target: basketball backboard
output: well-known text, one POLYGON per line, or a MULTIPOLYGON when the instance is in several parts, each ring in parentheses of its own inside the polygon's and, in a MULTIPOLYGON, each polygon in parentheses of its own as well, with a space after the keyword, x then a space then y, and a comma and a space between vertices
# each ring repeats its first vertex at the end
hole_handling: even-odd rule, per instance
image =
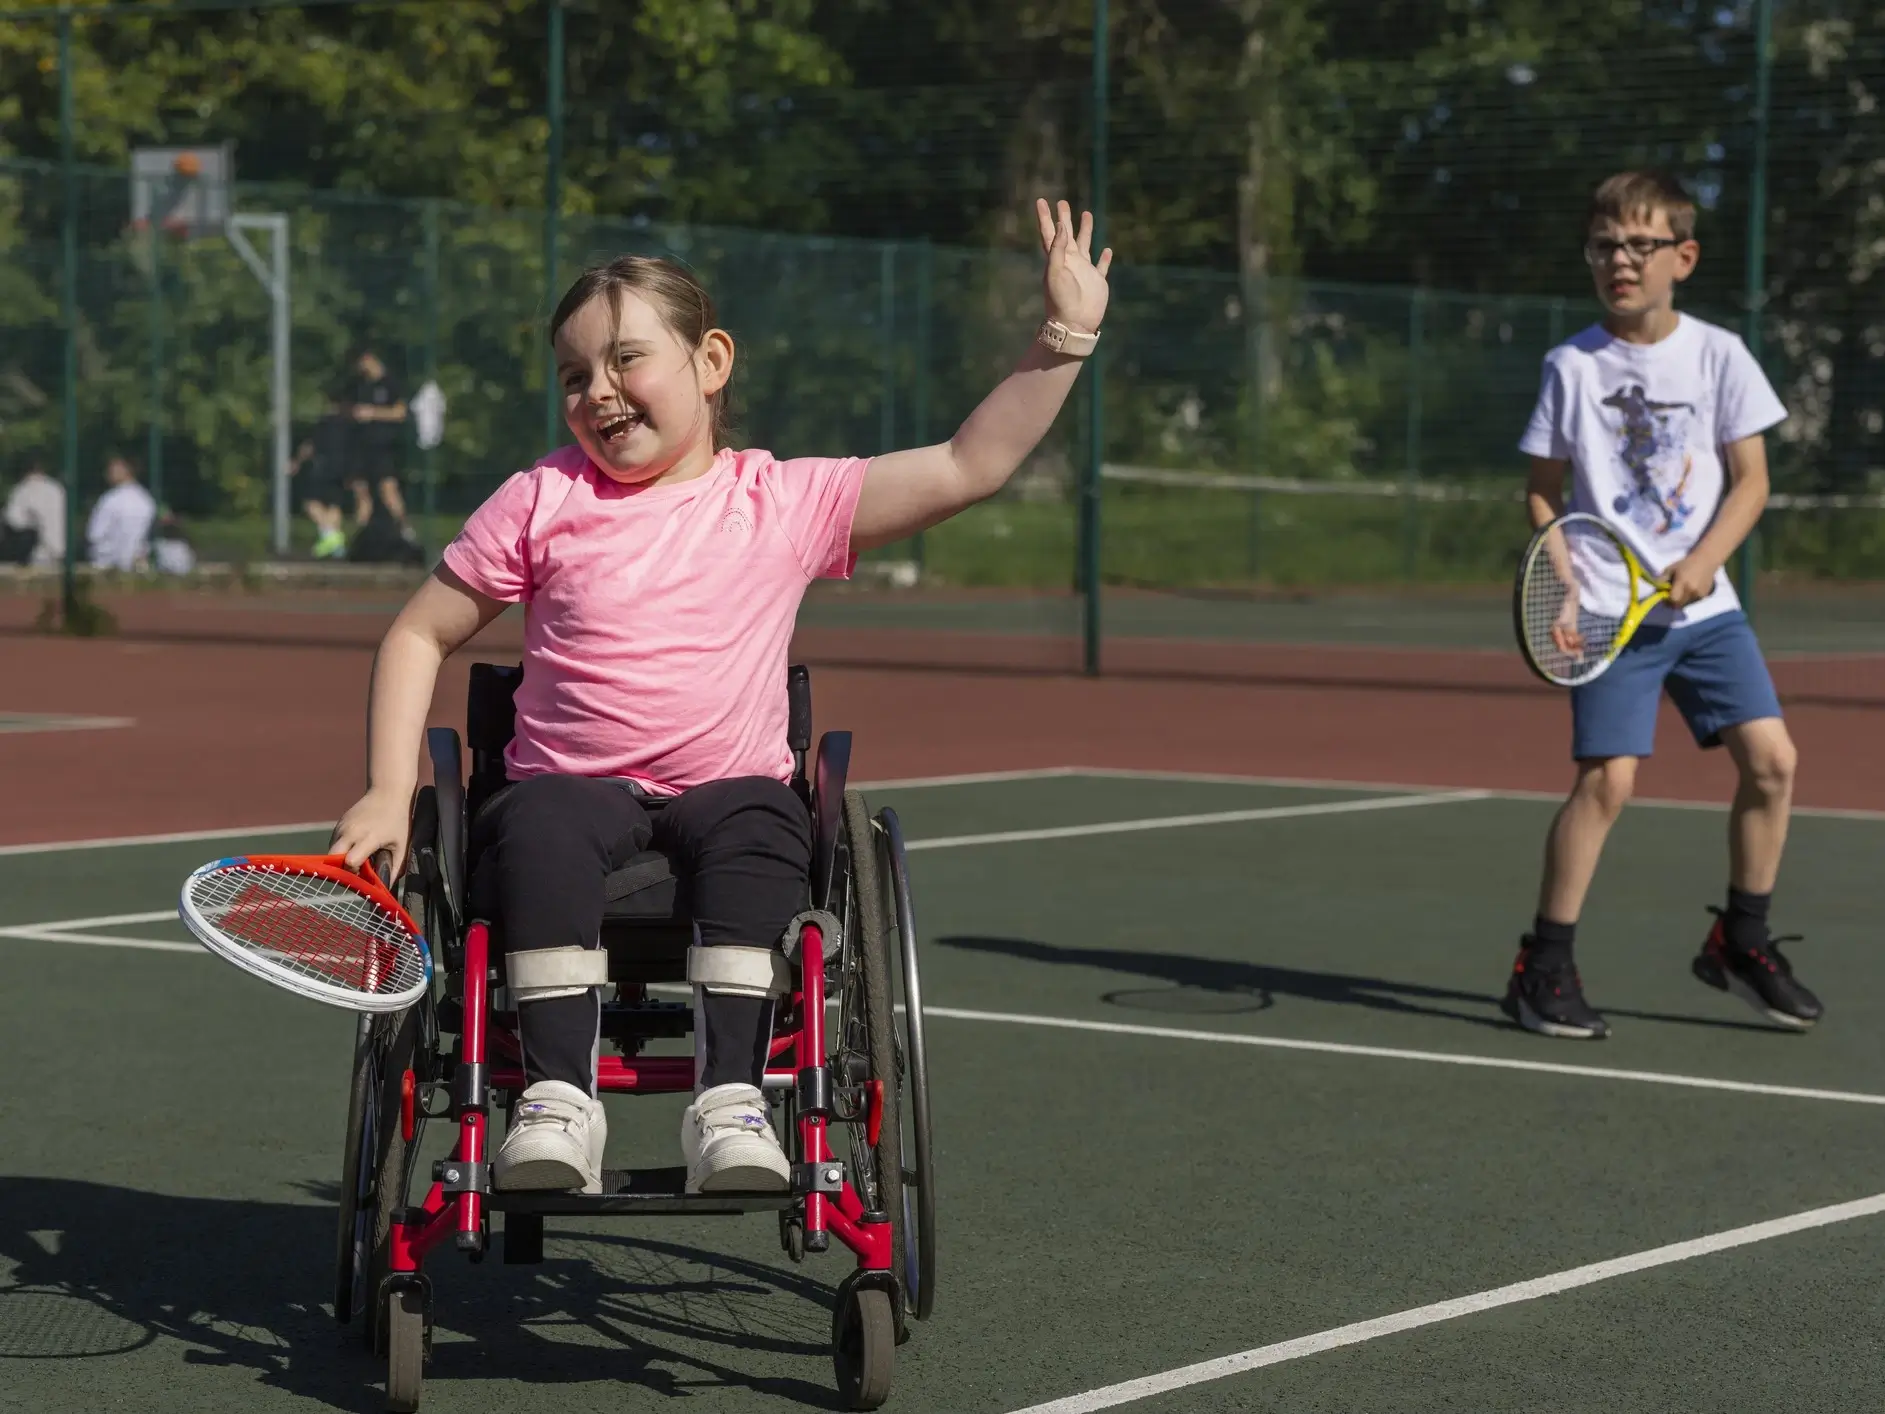
POLYGON ((131 185, 131 214, 133 227, 140 230, 153 225, 183 237, 222 234, 231 210, 230 191, 234 176, 232 142, 212 147, 139 147, 132 150, 131 185))

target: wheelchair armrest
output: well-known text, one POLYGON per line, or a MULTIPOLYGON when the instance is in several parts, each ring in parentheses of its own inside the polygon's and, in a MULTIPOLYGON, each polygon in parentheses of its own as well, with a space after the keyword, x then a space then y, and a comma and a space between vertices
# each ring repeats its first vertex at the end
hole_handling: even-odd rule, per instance
POLYGON ((843 828, 842 805, 852 747, 852 733, 845 731, 826 732, 819 742, 813 784, 814 849, 812 863, 812 896, 816 907, 829 910, 833 903, 829 896, 834 876, 835 849, 843 828))
POLYGON ((439 869, 446 894, 456 918, 463 918, 465 905, 466 827, 462 751, 459 737, 454 729, 433 727, 426 731, 427 748, 434 770, 438 822, 437 833, 439 869))

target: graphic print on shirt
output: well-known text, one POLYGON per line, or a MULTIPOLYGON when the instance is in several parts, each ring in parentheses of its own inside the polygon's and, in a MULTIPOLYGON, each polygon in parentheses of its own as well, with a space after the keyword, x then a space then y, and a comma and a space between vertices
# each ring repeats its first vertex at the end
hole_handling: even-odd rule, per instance
POLYGON ((1694 421, 1693 403, 1651 401, 1641 383, 1632 383, 1602 399, 1603 406, 1618 409, 1622 414, 1617 433, 1617 455, 1629 473, 1629 487, 1613 501, 1611 510, 1641 529, 1660 536, 1678 531, 1695 514, 1696 504, 1687 496, 1694 460, 1689 448, 1689 433, 1694 421))

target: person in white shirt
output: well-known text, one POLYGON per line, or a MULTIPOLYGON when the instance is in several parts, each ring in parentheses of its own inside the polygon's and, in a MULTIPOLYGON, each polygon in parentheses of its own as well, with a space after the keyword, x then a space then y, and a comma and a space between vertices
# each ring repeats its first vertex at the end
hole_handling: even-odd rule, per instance
POLYGON ((151 530, 157 517, 156 501, 137 480, 135 469, 127 458, 115 455, 107 462, 106 479, 110 486, 94 506, 87 528, 90 564, 95 568, 126 571, 144 569, 148 563, 151 530))
POLYGON ((1584 253, 1605 318, 1549 352, 1538 402, 1519 449, 1532 458, 1527 501, 1535 530, 1571 509, 1600 516, 1673 589, 1602 676, 1570 691, 1575 782, 1548 835, 1537 915, 1522 942, 1502 1007, 1519 1024, 1539 1034, 1580 1040, 1606 1036, 1609 1025, 1586 1001, 1572 955, 1577 923, 1608 833, 1632 793, 1638 761, 1652 754, 1660 700, 1667 695, 1700 747, 1725 747, 1739 778, 1730 811, 1727 899, 1691 968, 1699 981, 1746 1001, 1776 1026, 1805 1031, 1824 1013, 1769 934, 1768 914, 1785 844, 1797 758, 1769 670, 1724 566, 1761 517, 1770 486, 1763 435, 1788 415, 1756 359, 1735 334, 1675 310, 1675 291, 1699 261, 1695 203, 1675 178, 1660 172, 1624 172, 1602 183, 1591 202, 1584 253))
POLYGON ((36 534, 36 540, 26 562, 36 567, 56 567, 63 562, 66 539, 66 505, 64 487, 35 462, 8 495, 2 518, 6 526, 16 531, 36 534))

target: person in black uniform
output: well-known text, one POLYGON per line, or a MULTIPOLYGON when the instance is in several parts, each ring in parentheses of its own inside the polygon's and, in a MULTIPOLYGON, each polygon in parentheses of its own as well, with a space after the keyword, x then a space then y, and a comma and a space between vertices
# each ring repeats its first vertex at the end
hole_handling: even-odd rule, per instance
POLYGON ((354 426, 355 440, 350 480, 354 490, 356 533, 349 557, 358 561, 423 561, 424 557, 408 519, 401 481, 409 412, 405 396, 374 349, 364 345, 354 360, 349 409, 354 426))
POLYGON ((300 445, 290 471, 296 477, 298 500, 317 530, 313 554, 318 559, 340 558, 347 553, 343 505, 350 492, 351 462, 356 428, 345 389, 331 394, 327 409, 307 440, 300 445))

